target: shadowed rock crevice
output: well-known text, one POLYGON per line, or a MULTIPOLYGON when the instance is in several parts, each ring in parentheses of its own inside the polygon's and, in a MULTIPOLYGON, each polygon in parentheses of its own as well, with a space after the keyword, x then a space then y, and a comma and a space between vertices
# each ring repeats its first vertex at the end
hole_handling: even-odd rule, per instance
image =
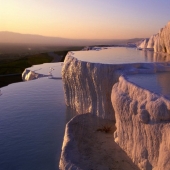
POLYGON ((74 117, 68 124, 66 128, 62 151, 60 162, 60 169, 70 169, 93 170, 107 170, 111 169, 118 170, 124 170, 125 168, 129 170, 137 170, 139 169, 119 146, 119 145, 114 142, 113 133, 116 129, 115 128, 115 122, 108 120, 104 120, 96 116, 89 114, 85 114, 74 117), (110 127, 110 132, 109 130, 107 134, 103 131, 98 131, 98 129, 102 129, 105 125, 105 127, 110 127))

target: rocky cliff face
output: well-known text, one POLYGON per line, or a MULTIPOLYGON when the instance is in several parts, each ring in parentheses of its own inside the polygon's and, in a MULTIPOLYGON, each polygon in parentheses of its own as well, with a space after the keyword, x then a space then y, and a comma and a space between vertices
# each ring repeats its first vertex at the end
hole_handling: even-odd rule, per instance
POLYGON ((65 59, 64 65, 62 71, 62 75, 65 95, 66 105, 69 106, 74 109, 79 113, 81 114, 86 113, 91 113, 103 118, 114 120, 114 111, 112 106, 110 97, 112 86, 114 83, 118 81, 118 77, 115 71, 116 69, 112 66, 114 65, 105 64, 91 63, 80 61, 68 54, 65 59))
POLYGON ((62 76, 64 88, 65 97, 66 105, 74 109, 80 114, 87 113, 91 113, 105 119, 115 120, 114 112, 114 108, 112 107, 110 95, 111 95, 112 86, 118 81, 119 76, 125 73, 153 73, 159 71, 165 71, 170 70, 170 66, 165 63, 145 63, 123 64, 116 65, 112 64, 105 64, 93 63, 81 61, 72 56, 71 53, 66 56, 62 70, 62 76))
POLYGON ((155 52, 162 52, 169 53, 170 55, 170 22, 162 29, 161 29, 158 35, 158 37, 155 42, 154 49, 155 52))
POLYGON ((115 111, 116 123, 116 131, 114 135, 115 140, 119 145, 129 156, 137 166, 141 169, 149 170, 151 169, 158 170, 169 169, 170 163, 169 141, 170 129, 170 102, 164 98, 152 93, 147 90, 141 88, 127 81, 122 77, 120 77, 119 82, 114 85, 112 91, 112 95, 111 95, 113 107, 115 111))
POLYGON ((143 49, 147 48, 148 43, 149 39, 144 39, 138 46, 138 48, 143 49))
POLYGON ((155 42, 157 41, 159 34, 154 34, 156 35, 151 36, 147 44, 147 47, 145 48, 150 48, 148 49, 154 48, 155 42))
POLYGON ((143 40, 143 42, 137 47, 140 49, 154 49, 155 52, 162 52, 170 54, 170 21, 165 27, 160 30, 158 34, 151 36, 149 40, 147 39, 143 40))
MULTIPOLYGON (((92 63, 81 61, 77 59, 71 53, 66 56, 62 70, 62 76, 64 87, 66 105, 76 110, 80 114, 90 113, 104 119, 116 120, 116 130, 114 134, 114 139, 122 149, 126 152, 133 162, 142 170, 148 170, 152 169, 157 170, 169 169, 170 161, 170 144, 169 140, 170 132, 170 101, 147 90, 141 88, 129 82, 122 76, 120 77, 121 74, 153 73, 161 71, 170 71, 170 64, 165 62, 163 63, 145 63, 123 64, 116 65, 92 63), (120 78, 118 83, 118 77, 120 78)), ((67 125, 65 135, 60 163, 61 167, 68 166, 74 168, 81 169, 78 162, 74 163, 79 159, 72 160, 72 154, 79 144, 73 137, 74 128, 70 131, 71 124, 73 124, 75 129, 77 129, 78 124, 74 120, 67 125), (67 147, 71 144, 74 144, 74 150, 73 147, 67 147), (67 152, 71 153, 69 156, 67 152)), ((74 137, 82 138, 79 136, 76 132, 74 137)), ((80 124, 81 129, 85 129, 80 124)), ((84 122, 84 116, 81 121, 84 122)), ((75 153, 79 153, 77 149, 75 153)))

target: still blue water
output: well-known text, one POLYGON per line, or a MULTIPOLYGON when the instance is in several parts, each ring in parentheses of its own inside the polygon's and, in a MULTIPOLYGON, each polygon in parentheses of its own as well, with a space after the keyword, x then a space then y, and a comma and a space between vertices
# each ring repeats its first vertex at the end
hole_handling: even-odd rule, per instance
POLYGON ((27 70, 30 70, 36 72, 34 73, 43 74, 41 75, 48 76, 49 74, 49 70, 50 72, 51 68, 53 69, 52 72, 53 77, 57 78, 61 78, 61 71, 63 63, 61 62, 57 62, 59 63, 48 63, 37 65, 35 65, 31 67, 27 68, 27 70))
POLYGON ((135 84, 152 92, 156 93, 160 95, 162 95, 170 99, 170 72, 159 72, 161 73, 151 74, 143 74, 129 75, 127 76, 128 80, 129 81, 135 84))
MULTIPOLYGON (((64 133, 65 125, 76 113, 65 106, 62 81, 61 79, 49 79, 46 77, 31 81, 13 84, 10 85, 1 89, 2 94, 0 97, 0 170, 57 170, 60 156, 64 133)), ((111 48, 98 51, 87 51, 73 52, 76 58, 86 61, 113 64, 123 63, 148 62, 164 62, 169 61, 169 55, 162 56, 149 51, 137 51, 131 48, 126 48, 116 47, 115 49, 111 48)), ((153 90, 156 84, 160 85, 164 84, 163 88, 168 89, 170 86, 168 76, 162 76, 158 82, 156 78, 161 76, 154 75, 143 75, 143 79, 138 75, 129 77, 129 80, 136 83, 137 81, 140 86, 148 84, 153 86, 147 88, 153 90)), ((46 64, 32 67, 32 70, 45 75, 49 75, 49 67, 54 67, 53 76, 56 77, 61 77, 61 66, 46 64)), ((169 94, 169 90, 162 91, 158 88, 158 92, 164 94, 169 94)))
POLYGON ((58 165, 61 151, 65 126, 69 119, 72 118, 75 113, 65 106, 62 83, 62 80, 43 78, 31 81, 13 84, 10 85, 1 89, 2 94, 0 97, 0 170, 53 170, 58 169, 58 165))
POLYGON ((110 47, 110 48, 97 51, 96 50, 82 51, 73 51, 73 56, 82 61, 86 61, 94 63, 116 64, 135 63, 140 63, 159 62, 165 62, 170 61, 170 55, 166 54, 154 53, 153 51, 149 51, 137 50, 133 48, 117 47, 110 47))

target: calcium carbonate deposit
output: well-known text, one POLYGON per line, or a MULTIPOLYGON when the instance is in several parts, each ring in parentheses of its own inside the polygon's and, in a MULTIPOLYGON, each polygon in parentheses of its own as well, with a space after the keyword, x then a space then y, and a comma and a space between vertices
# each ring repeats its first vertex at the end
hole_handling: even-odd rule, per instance
POLYGON ((32 80, 44 77, 59 79, 61 79, 61 71, 60 71, 62 68, 62 62, 57 62, 59 63, 48 63, 37 65, 31 66, 33 67, 26 68, 22 74, 22 78, 25 82, 26 81, 32 80))
POLYGON ((168 22, 168 23, 164 28, 160 29, 159 33, 150 37, 150 39, 147 39, 143 40, 143 42, 137 47, 140 49, 152 49, 156 52, 162 52, 170 54, 170 22, 168 22))
POLYGON ((86 61, 82 61, 74 56, 74 53, 70 52, 66 57, 62 70, 62 76, 64 87, 66 105, 74 109, 80 114, 85 115, 73 119, 67 124, 64 138, 60 163, 60 169, 88 169, 91 167, 99 169, 121 169, 123 170, 128 166, 122 163, 125 162, 129 165, 128 169, 135 169, 148 170, 152 169, 157 170, 169 169, 170 167, 169 137, 170 119, 170 101, 163 96, 158 95, 138 86, 130 82, 125 78, 127 74, 154 73, 165 71, 170 71, 170 66, 169 62, 138 63, 116 64, 111 64, 93 63, 86 61), (94 138, 102 138, 103 132, 101 129, 110 127, 110 120, 116 126, 116 130, 111 128, 110 133, 114 133, 113 138, 113 142, 110 147, 110 138, 104 141, 96 140, 93 144, 92 139, 92 135, 97 136, 94 138), (121 154, 116 157, 111 157, 118 152, 125 152, 126 158, 121 154), (85 152, 93 145, 96 151, 90 152, 85 152), (108 142, 109 149, 101 145, 108 142), (89 114, 98 117, 87 118, 89 114), (103 161, 96 161, 95 155, 103 161), (97 119, 103 119, 103 123, 97 119), (96 150, 99 149, 101 154, 96 150), (101 132, 97 132, 99 128, 101 132), (101 122, 96 125, 96 122, 101 122), (110 163, 110 157, 112 160, 110 163), (88 141, 87 143, 83 141, 88 141), (128 160, 129 157, 131 161, 128 160))
POLYGON ((119 82, 114 85, 112 91, 112 95, 111 95, 113 107, 115 111, 116 121, 116 130, 114 133, 114 139, 119 145, 126 152, 136 165, 141 169, 152 169, 156 170, 161 169, 169 169, 170 165, 169 137, 170 121, 170 101, 147 90, 139 87, 127 81, 124 77, 120 77, 119 82))

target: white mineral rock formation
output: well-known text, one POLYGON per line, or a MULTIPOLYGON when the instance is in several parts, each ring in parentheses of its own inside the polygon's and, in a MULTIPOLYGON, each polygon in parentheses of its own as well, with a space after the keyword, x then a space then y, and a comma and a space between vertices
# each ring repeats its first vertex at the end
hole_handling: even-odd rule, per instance
POLYGON ((38 78, 38 74, 37 74, 34 72, 33 71, 29 71, 25 70, 22 75, 22 78, 26 81, 33 80, 37 78, 38 78))
POLYGON ((154 34, 156 35, 152 35, 149 39, 145 39, 136 47, 139 49, 152 49, 153 50, 155 46, 156 42, 158 39, 159 38, 159 34, 154 34))
POLYGON ((25 81, 27 81, 43 77, 49 77, 57 79, 61 79, 61 72, 62 64, 64 63, 60 62, 57 62, 53 63, 48 63, 37 65, 31 66, 33 67, 26 68, 22 74, 22 79, 25 81))
POLYGON ((155 52, 162 52, 170 54, 170 21, 166 26, 159 31, 159 33, 150 37, 149 42, 148 39, 143 40, 143 41, 138 47, 138 49, 154 49, 155 52))
POLYGON ((170 126, 169 122, 170 120, 170 102, 164 98, 159 96, 128 82, 122 76, 118 82, 120 75, 126 74, 149 73, 155 73, 161 71, 170 71, 170 63, 144 63, 122 64, 103 64, 81 61, 75 58, 73 53, 67 53, 62 70, 62 78, 63 80, 66 105, 74 109, 80 114, 84 114, 81 119, 75 118, 67 125, 64 139, 60 163, 61 169, 83 169, 80 162, 85 158, 83 156, 80 160, 80 149, 77 145, 81 144, 80 140, 82 137, 77 131, 82 131, 85 137, 88 133, 83 130, 86 126, 81 127, 81 123, 85 120, 86 113, 90 113, 104 119, 111 120, 116 120, 116 130, 114 134, 114 139, 119 145, 128 155, 137 166, 142 170, 149 170, 155 168, 154 170, 163 170, 162 168, 167 169, 170 164, 170 152, 166 150, 170 148, 168 137, 170 126), (73 153, 75 156, 71 157, 73 153), (81 122, 79 126, 79 121, 81 122))
POLYGON ((31 70, 25 69, 23 73, 22 74, 22 78, 25 82, 26 79, 25 78, 30 71, 31 70))
POLYGON ((138 47, 139 49, 143 49, 147 48, 148 43, 149 39, 144 39, 140 45, 138 47))
POLYGON ((61 156, 60 163, 60 170, 92 170, 90 169, 98 170, 107 170, 111 169, 118 170, 125 170, 125 166, 127 170, 138 170, 137 166, 136 166, 123 150, 115 143, 113 137, 113 133, 115 130, 115 122, 113 121, 103 119, 98 117, 91 114, 84 114, 74 117, 66 126, 61 156), (100 131, 105 126, 110 127, 110 131, 107 133, 100 131))
POLYGON ((114 118, 114 111, 111 103, 110 96, 112 87, 114 83, 118 81, 118 77, 116 73, 115 74, 116 67, 113 67, 113 65, 101 64, 84 62, 76 59, 69 54, 68 54, 65 59, 64 64, 62 70, 62 76, 64 87, 66 105, 69 106, 74 109, 80 114, 85 113, 92 113, 99 116, 100 117, 109 119, 113 120, 114 118))
POLYGON ((170 134, 170 101, 147 90, 141 88, 127 81, 124 77, 120 77, 118 82, 113 87, 111 96, 113 107, 115 111, 116 123, 116 130, 114 134, 115 140, 119 145, 129 156, 133 161, 140 169, 149 170, 153 169, 158 170, 170 169, 170 152, 169 150, 170 142, 169 138, 170 134))
POLYGON ((111 64, 106 64, 92 63, 81 61, 73 57, 71 53, 66 56, 62 70, 62 76, 64 87, 66 105, 76 110, 79 114, 86 113, 91 113, 103 118, 107 119, 114 120, 114 110, 111 103, 111 98, 110 98, 112 86, 118 81, 118 77, 125 73, 137 74, 135 73, 154 73, 158 71, 170 71, 170 64, 166 63, 153 63, 121 64, 117 65, 111 64))
POLYGON ((154 34, 156 35, 151 36, 149 40, 146 48, 150 49, 154 49, 155 42, 157 41, 159 34, 154 34))
POLYGON ((170 21, 164 28, 160 30, 159 35, 159 37, 155 43, 154 50, 156 52, 164 52, 170 54, 170 21))

